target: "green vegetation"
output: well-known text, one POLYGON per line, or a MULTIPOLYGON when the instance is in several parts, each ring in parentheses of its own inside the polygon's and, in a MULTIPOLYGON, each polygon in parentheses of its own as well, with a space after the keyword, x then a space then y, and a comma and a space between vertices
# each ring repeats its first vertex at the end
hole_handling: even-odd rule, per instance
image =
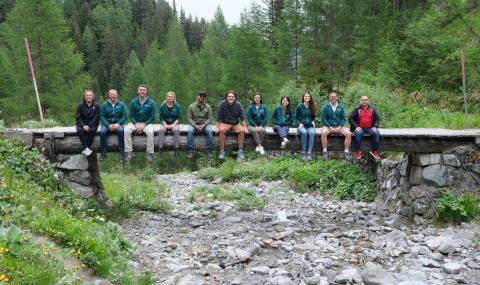
POLYGON ((480 233, 476 233, 478 234, 475 234, 473 238, 473 243, 476 245, 474 246, 480 247, 480 233))
POLYGON ((366 174, 357 166, 338 161, 303 162, 295 158, 289 157, 281 157, 270 160, 264 159, 259 159, 241 164, 237 164, 232 160, 227 160, 221 167, 213 168, 205 168, 199 171, 198 176, 200 178, 211 180, 220 179, 225 182, 239 180, 255 180, 260 181, 264 180, 271 181, 281 179, 287 179, 296 192, 305 192, 318 191, 330 193, 340 199, 354 199, 362 201, 372 201, 376 196, 376 188, 372 178, 366 174))
MULTIPOLYGON (((0 194, 0 215, 1 227, 6 228, 18 227, 35 235, 47 237, 61 247, 68 251, 73 251, 78 259, 84 264, 92 269, 98 276, 108 279, 117 284, 151 284, 150 276, 135 276, 127 262, 130 246, 116 225, 105 220, 102 213, 94 203, 79 198, 63 185, 52 166, 42 159, 38 151, 26 149, 20 141, 0 139, 0 175, 1 179, 0 194)), ((23 268, 18 270, 19 263, 15 260, 22 257, 10 249, 11 259, 7 260, 10 265, 5 271, 0 273, 10 277, 11 282, 15 284, 29 284, 21 281, 24 275, 35 276, 40 280, 56 280, 48 283, 56 283, 63 278, 64 273, 58 269, 58 264, 54 259, 23 268), (18 275, 19 281, 13 278, 18 275), (22 270, 33 270, 31 272, 22 270)), ((24 255, 33 258, 39 258, 43 256, 33 252, 28 253, 28 247, 25 247, 24 255)), ((15 239, 9 242, 16 243, 15 239)))
POLYGON ((214 186, 199 186, 193 189, 188 195, 187 199, 190 203, 197 202, 201 202, 217 200, 222 201, 234 201, 237 209, 241 211, 249 211, 255 209, 263 209, 266 203, 265 200, 258 198, 252 190, 244 188, 230 188, 223 185, 216 185, 214 186))
POLYGON ((463 195, 460 197, 455 196, 452 191, 446 191, 443 195, 441 199, 438 200, 437 204, 437 208, 436 219, 441 222, 450 223, 450 222, 455 223, 467 222, 477 217, 480 213, 480 195, 473 196, 469 194, 463 195))
POLYGON ((170 212, 171 206, 165 198, 167 193, 167 189, 165 185, 155 178, 156 175, 151 168, 146 168, 137 175, 131 174, 123 174, 121 172, 111 172, 102 174, 102 181, 104 185, 104 190, 111 204, 111 208, 108 213, 109 217, 115 219, 121 219, 129 216, 131 210, 144 210, 160 212, 165 214, 170 212))
POLYGON ((218 8, 213 19, 201 19, 177 9, 168 1, 127 0, 121 1, 96 1, 10 0, 0 4, 0 105, 3 111, 0 117, 9 126, 38 116, 27 65, 21 34, 29 39, 39 90, 47 117, 64 124, 73 124, 75 106, 81 99, 81 89, 92 87, 100 102, 109 88, 120 90, 120 98, 127 103, 136 95, 136 88, 139 83, 146 83, 151 97, 158 105, 163 101, 166 91, 174 90, 184 110, 194 100, 196 92, 205 90, 214 109, 228 89, 236 90, 242 103, 246 105, 254 91, 262 92, 264 101, 271 107, 277 104, 281 95, 290 96, 295 106, 302 92, 309 90, 319 104, 325 102, 327 90, 338 89, 341 101, 351 108, 363 94, 370 96, 383 118, 381 127, 439 127, 464 128, 462 83, 459 53, 464 49, 471 127, 479 127, 480 89, 478 36, 480 28, 480 2, 475 0, 454 1, 338 1, 277 0, 254 3, 241 14, 239 23, 232 24, 218 8))

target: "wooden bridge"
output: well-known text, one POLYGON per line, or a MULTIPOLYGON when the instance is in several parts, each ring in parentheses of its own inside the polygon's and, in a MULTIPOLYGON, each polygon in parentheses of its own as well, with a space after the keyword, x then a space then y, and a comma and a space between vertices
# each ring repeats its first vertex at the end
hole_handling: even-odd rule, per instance
MULTIPOLYGON (((480 129, 457 130, 437 129, 379 129, 381 136, 381 151, 393 151, 419 153, 430 153, 441 152, 459 146, 472 146, 476 148, 480 147, 480 129)), ((75 127, 56 127, 43 129, 10 129, 5 132, 6 137, 17 136, 23 138, 27 146, 37 148, 46 154, 53 155, 60 153, 81 153, 80 141, 76 133, 75 127)), ((264 146, 266 150, 280 150, 280 139, 272 128, 268 127, 264 146)), ((286 151, 300 151, 300 137, 297 133, 296 128, 291 128, 288 135, 290 143, 286 151)), ((343 136, 331 135, 329 139, 329 150, 338 151, 343 149, 343 136)), ((134 151, 146 151, 146 136, 133 134, 134 151)), ((180 125, 180 149, 187 149, 187 135, 188 125, 180 125)), ((118 140, 116 135, 110 135, 108 139, 108 151, 117 152, 118 140)), ((227 134, 226 148, 236 148, 236 134, 227 134)), ((197 149, 203 149, 206 142, 206 135, 196 135, 195 139, 197 149)), ((321 129, 317 128, 314 152, 322 152, 320 139, 321 129)), ((255 146, 251 135, 247 135, 245 141, 245 149, 253 149, 255 146)), ((173 137, 170 133, 166 138, 164 149, 173 149, 173 137)), ((94 151, 100 151, 100 141, 98 133, 92 146, 94 151)), ((370 146, 370 137, 364 136, 362 145, 366 151, 370 146)), ((155 135, 155 148, 158 149, 158 135, 159 125, 154 125, 155 135)), ((214 136, 214 148, 218 148, 218 136, 214 136)))

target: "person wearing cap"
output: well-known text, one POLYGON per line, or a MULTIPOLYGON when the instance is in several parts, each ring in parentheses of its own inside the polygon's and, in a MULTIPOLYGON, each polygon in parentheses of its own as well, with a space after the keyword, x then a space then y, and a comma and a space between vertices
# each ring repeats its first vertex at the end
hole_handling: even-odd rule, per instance
POLYGON ((212 109, 210 105, 206 103, 206 98, 207 94, 204 92, 199 92, 195 102, 189 105, 187 113, 187 118, 189 123, 188 132, 188 149, 189 151, 188 158, 193 158, 195 154, 195 144, 194 135, 203 133, 207 135, 207 142, 205 146, 205 150, 207 157, 211 158, 212 154, 212 149, 213 135, 212 128, 210 124, 212 117, 212 109))

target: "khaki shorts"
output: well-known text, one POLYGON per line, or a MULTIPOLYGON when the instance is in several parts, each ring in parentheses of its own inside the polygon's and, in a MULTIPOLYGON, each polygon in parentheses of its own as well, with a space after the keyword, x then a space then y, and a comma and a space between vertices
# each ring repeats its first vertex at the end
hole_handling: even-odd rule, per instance
POLYGON ((239 133, 243 131, 243 126, 240 124, 232 125, 224 123, 220 123, 220 128, 219 126, 220 132, 230 132, 239 133))

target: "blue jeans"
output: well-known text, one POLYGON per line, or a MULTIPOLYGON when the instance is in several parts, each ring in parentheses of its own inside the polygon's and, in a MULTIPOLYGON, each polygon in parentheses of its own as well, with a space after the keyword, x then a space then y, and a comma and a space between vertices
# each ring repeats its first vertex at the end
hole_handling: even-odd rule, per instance
POLYGON ((359 131, 355 131, 354 148, 355 151, 361 151, 361 141, 364 134, 367 133, 371 136, 371 145, 372 151, 378 151, 379 147, 379 142, 380 134, 378 131, 374 131, 370 128, 364 128, 359 131))
POLYGON ((297 131, 301 136, 301 142, 302 152, 305 152, 307 148, 307 134, 308 136, 308 152, 312 153, 315 136, 315 129, 312 127, 311 127, 307 129, 304 127, 300 127, 302 128, 298 128, 297 131))
MULTIPOLYGON (((106 153, 107 149, 107 138, 110 131, 109 131, 108 127, 102 125, 101 128, 100 133, 101 151, 102 153, 106 153)), ((117 135, 119 140, 118 145, 120 154, 124 152, 124 126, 122 125, 121 124, 115 132, 117 135)))
POLYGON ((274 125, 273 128, 275 132, 277 132, 281 140, 282 140, 287 137, 289 129, 289 126, 284 126, 282 127, 278 125, 274 125))
MULTIPOLYGON (((195 150, 195 146, 194 135, 199 132, 193 127, 194 126, 189 125, 188 130, 188 149, 193 152, 195 150)), ((211 125, 207 125, 204 129, 204 131, 207 135, 207 139, 206 150, 208 151, 212 151, 213 134, 211 125)))

